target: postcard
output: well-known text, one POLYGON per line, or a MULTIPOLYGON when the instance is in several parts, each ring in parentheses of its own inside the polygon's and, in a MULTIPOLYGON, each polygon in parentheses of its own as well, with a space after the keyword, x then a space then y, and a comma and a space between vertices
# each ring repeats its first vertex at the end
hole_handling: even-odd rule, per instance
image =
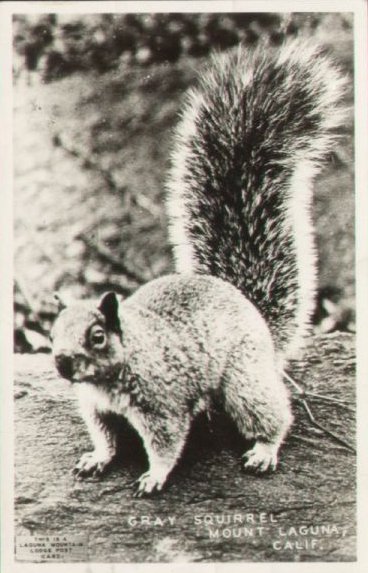
POLYGON ((2 556, 4 573, 60 570, 65 572, 150 571, 253 571, 299 567, 319 571, 363 571, 368 563, 364 537, 367 532, 366 386, 367 360, 365 355, 367 264, 367 62, 366 3, 362 1, 223 1, 206 2, 2 2, 1 11, 3 207, 1 217, 2 319, 2 556))

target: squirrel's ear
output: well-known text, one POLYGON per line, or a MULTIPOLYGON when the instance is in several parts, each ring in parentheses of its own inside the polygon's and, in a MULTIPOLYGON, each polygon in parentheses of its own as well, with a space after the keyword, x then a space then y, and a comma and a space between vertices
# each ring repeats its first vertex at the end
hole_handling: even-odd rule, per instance
POLYGON ((58 306, 58 312, 60 312, 64 309, 65 309, 67 305, 61 296, 58 292, 54 292, 53 297, 54 295, 54 300, 55 300, 58 306))
POLYGON ((119 317, 119 304, 118 299, 116 293, 111 291, 104 294, 100 299, 98 307, 100 311, 104 315, 106 322, 106 328, 120 335, 121 335, 121 329, 119 317))

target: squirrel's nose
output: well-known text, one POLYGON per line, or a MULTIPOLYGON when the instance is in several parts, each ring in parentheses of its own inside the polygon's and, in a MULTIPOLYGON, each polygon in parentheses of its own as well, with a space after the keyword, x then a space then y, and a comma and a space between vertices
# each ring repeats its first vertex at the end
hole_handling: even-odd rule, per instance
POLYGON ((59 356, 55 356, 55 361, 57 369, 62 377, 66 378, 67 379, 71 379, 73 376, 73 362, 71 357, 63 355, 57 355, 59 356))

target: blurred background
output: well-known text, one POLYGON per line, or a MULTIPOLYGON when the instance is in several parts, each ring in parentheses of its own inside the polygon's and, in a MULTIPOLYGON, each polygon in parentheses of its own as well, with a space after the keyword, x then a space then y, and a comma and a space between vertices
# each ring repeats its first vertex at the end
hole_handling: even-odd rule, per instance
POLYGON ((14 62, 14 145, 15 313, 15 349, 19 352, 49 351, 48 332, 56 313, 53 291, 76 298, 97 296, 109 288, 127 296, 144 282, 173 270, 171 251, 168 241, 165 208, 165 175, 169 166, 173 132, 177 122, 183 95, 213 50, 224 50, 239 43, 251 46, 264 36, 277 44, 287 36, 303 35, 312 36, 324 46, 351 79, 351 89, 346 98, 348 113, 346 128, 316 184, 314 202, 319 278, 314 325, 316 331, 354 330, 354 217, 353 144, 353 22, 350 14, 326 13, 155 14, 64 15, 59 14, 17 15, 13 20, 14 62))

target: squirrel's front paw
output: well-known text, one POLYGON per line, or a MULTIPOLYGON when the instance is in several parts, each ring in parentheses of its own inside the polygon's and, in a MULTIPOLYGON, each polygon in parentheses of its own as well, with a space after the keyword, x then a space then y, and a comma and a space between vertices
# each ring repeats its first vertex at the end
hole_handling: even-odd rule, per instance
POLYGON ((245 470, 257 473, 262 473, 275 470, 277 463, 277 448, 274 444, 270 444, 262 442, 256 442, 253 448, 246 452, 242 457, 245 461, 244 466, 245 470))
POLYGON ((99 455, 94 451, 92 452, 88 452, 82 455, 82 456, 74 468, 73 473, 77 479, 82 479, 89 476, 95 477, 99 476, 103 474, 106 468, 110 464, 112 457, 107 456, 103 457, 99 455))
POLYGON ((151 495, 160 491, 161 491, 164 484, 166 480, 166 476, 156 475, 151 469, 145 473, 141 475, 135 483, 136 489, 133 495, 135 497, 141 497, 151 495))

